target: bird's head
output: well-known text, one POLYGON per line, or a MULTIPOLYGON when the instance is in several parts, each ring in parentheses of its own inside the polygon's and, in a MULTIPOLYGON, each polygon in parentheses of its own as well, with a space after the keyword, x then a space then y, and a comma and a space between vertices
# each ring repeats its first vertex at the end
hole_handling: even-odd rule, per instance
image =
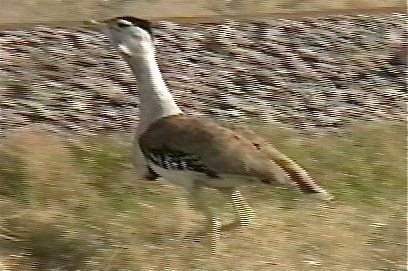
POLYGON ((120 54, 130 57, 139 55, 144 54, 152 49, 154 41, 151 24, 149 21, 132 17, 119 17, 111 19, 105 21, 107 26, 106 33, 114 47, 117 49, 120 54))

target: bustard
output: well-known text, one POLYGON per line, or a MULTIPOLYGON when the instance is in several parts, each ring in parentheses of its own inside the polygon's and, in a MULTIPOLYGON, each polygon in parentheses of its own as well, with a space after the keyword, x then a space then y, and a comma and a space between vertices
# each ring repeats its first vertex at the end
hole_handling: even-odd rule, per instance
POLYGON ((164 81, 156 61, 154 42, 150 22, 132 17, 119 17, 106 21, 107 27, 107 34, 112 44, 130 67, 137 80, 137 86, 140 102, 140 120, 135 139, 135 148, 137 160, 141 159, 151 176, 160 176, 175 184, 185 187, 190 193, 191 197, 197 208, 201 210, 207 218, 207 234, 210 236, 212 251, 216 251, 221 229, 221 224, 208 207, 207 200, 202 192, 205 187, 214 188, 231 197, 233 207, 237 215, 237 219, 230 227, 250 224, 250 208, 236 188, 241 185, 261 182, 270 184, 281 183, 293 185, 306 193, 319 195, 326 199, 331 199, 330 194, 316 184, 306 171, 293 161, 252 133, 241 133, 207 120, 186 115, 175 102, 164 81))

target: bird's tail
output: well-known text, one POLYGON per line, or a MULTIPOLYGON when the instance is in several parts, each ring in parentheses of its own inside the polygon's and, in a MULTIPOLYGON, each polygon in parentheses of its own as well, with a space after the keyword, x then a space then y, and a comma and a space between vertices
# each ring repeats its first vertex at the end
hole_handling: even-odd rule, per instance
POLYGON ((305 169, 304 169, 294 161, 276 149, 254 133, 254 132, 243 127, 239 127, 232 124, 226 124, 226 127, 230 128, 231 130, 238 131, 250 140, 255 147, 265 153, 271 161, 271 167, 268 173, 264 174, 260 174, 265 182, 270 183, 269 179, 278 181, 282 183, 288 183, 296 187, 304 193, 309 194, 315 194, 316 196, 325 200, 332 200, 333 196, 328 192, 317 184, 305 169), (272 173, 273 177, 270 177, 272 173))
POLYGON ((274 161, 273 162, 283 169, 290 178, 291 184, 296 186, 298 188, 304 193, 309 194, 316 194, 316 196, 325 200, 332 200, 333 196, 324 189, 318 185, 308 173, 308 172, 295 162, 291 159, 273 147, 269 145, 266 148, 270 158, 274 161))

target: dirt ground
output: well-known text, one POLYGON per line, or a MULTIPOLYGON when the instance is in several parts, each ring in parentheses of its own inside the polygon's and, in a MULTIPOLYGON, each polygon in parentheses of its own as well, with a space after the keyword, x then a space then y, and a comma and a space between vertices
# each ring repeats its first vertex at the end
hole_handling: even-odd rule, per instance
POLYGON ((251 0, 247 1, 239 0, 224 1, 214 0, 147 0, 137 1, 115 0, 90 0, 86 1, 72 0, 28 0, 24 1, 6 0, 0 0, 0 28, 13 26, 18 28, 34 24, 41 23, 62 25, 81 22, 92 19, 97 20, 118 15, 131 15, 156 20, 163 19, 179 21, 186 21, 203 22, 230 16, 257 17, 261 16, 272 17, 294 17, 315 16, 331 14, 370 13, 377 13, 406 12, 406 1, 398 0, 337 0, 333 1, 315 0, 303 0, 299 1, 289 0, 251 0))

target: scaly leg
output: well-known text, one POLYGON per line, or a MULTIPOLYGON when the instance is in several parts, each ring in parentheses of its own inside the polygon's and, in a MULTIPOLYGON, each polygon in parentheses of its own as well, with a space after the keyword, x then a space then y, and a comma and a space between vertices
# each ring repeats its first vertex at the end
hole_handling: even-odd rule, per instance
POLYGON ((221 191, 221 192, 229 197, 231 197, 234 211, 236 213, 237 219, 237 220, 221 228, 225 231, 230 230, 231 230, 239 226, 248 226, 253 218, 254 216, 254 212, 252 209, 245 200, 239 191, 234 188, 224 188, 219 190, 221 191))
POLYGON ((195 187, 189 191, 193 202, 196 208, 197 209, 203 212, 207 220, 205 229, 204 234, 210 237, 211 254, 217 254, 219 247, 221 227, 221 223, 214 215, 211 211, 209 207, 206 203, 206 199, 202 193, 203 188, 199 187, 195 187))

